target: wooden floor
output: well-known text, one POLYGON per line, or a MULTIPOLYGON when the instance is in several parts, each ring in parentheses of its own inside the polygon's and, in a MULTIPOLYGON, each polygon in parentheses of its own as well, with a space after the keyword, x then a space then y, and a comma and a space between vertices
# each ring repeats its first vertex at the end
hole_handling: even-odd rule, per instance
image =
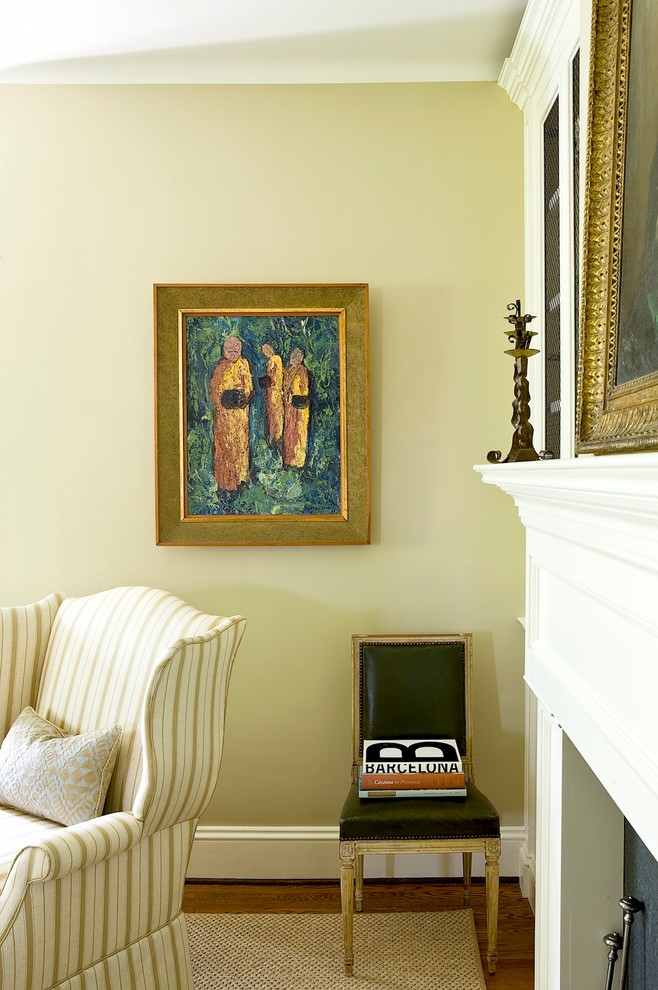
MULTIPOLYGON (((325 913, 340 912, 340 893, 337 881, 240 882, 207 883, 192 881, 185 885, 184 910, 189 913, 325 913)), ((486 972, 486 922, 484 884, 474 882, 471 898, 487 987, 499 990, 532 990, 534 983, 534 918, 528 902, 522 896, 517 882, 501 880, 499 912, 498 971, 492 976, 486 972)), ((442 881, 427 882, 403 880, 394 881, 372 880, 365 883, 364 896, 364 911, 429 911, 454 910, 462 907, 461 885, 442 881)))

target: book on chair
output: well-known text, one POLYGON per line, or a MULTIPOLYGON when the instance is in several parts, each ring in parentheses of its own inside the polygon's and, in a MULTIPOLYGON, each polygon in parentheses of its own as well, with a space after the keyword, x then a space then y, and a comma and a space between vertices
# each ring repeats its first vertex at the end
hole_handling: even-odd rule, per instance
POLYGON ((465 780, 462 763, 456 740, 444 738, 429 738, 363 740, 363 762, 359 772, 359 797, 466 797, 465 780))

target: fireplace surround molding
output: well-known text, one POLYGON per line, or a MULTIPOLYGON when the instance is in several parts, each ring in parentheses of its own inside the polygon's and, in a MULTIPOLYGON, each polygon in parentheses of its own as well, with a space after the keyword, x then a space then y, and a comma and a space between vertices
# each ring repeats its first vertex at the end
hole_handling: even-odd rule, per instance
MULTIPOLYGON (((658 660, 658 452, 475 467, 485 483, 496 486, 513 497, 526 530, 526 640, 525 680, 547 714, 566 733, 654 856, 658 858, 658 660)), ((559 796, 540 793, 540 800, 559 802, 559 796)))

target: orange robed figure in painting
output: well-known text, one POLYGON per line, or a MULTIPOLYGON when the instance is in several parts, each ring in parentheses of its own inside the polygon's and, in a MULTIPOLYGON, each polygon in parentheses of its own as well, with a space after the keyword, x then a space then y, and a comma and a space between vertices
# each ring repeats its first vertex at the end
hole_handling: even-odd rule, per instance
POLYGON ((281 357, 275 353, 271 345, 266 343, 261 347, 262 353, 268 358, 265 374, 259 381, 266 390, 266 408, 268 436, 275 442, 280 441, 283 433, 284 414, 283 409, 283 369, 281 357))
POLYGON ((214 369, 210 383, 210 394, 213 407, 214 445, 214 475, 220 488, 227 491, 235 491, 249 476, 249 405, 253 397, 253 383, 248 361, 242 355, 242 342, 235 337, 228 337, 223 344, 223 356, 214 369))
POLYGON ((291 353, 289 366, 285 369, 283 379, 284 415, 283 450, 284 466, 304 467, 306 461, 310 412, 309 385, 309 372, 302 363, 304 355, 302 349, 294 348, 291 353))

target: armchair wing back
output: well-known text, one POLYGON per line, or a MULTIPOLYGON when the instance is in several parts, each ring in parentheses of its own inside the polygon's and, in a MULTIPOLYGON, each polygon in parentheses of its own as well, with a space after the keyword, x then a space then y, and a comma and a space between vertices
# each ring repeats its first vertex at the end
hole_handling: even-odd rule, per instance
POLYGON ((19 714, 27 706, 33 706, 54 619, 62 599, 61 595, 53 594, 35 604, 10 608, 0 608, 0 743, 19 714))
POLYGON ((171 594, 151 588, 129 587, 114 589, 84 598, 64 600, 54 619, 34 707, 44 717, 72 733, 88 732, 118 723, 122 726, 122 739, 105 805, 105 812, 130 811, 143 820, 147 832, 200 815, 212 795, 218 767, 230 664, 243 630, 243 623, 199 612, 171 594))
POLYGON ((66 827, 0 806, 0 988, 9 990, 193 990, 182 898, 185 874, 197 822, 215 787, 220 764, 229 676, 246 622, 240 615, 227 618, 204 614, 165 591, 131 586, 76 599, 53 595, 32 606, 0 610, 0 731, 4 734, 26 705, 65 730, 75 734, 122 725, 122 740, 102 816, 66 827))

